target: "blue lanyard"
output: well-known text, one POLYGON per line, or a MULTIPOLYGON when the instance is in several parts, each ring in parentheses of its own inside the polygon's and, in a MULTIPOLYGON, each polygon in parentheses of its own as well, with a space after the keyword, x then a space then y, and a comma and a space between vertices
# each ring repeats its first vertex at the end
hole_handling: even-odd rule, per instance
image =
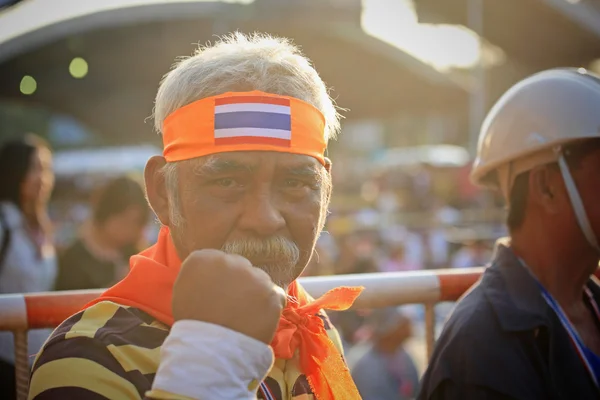
MULTIPOLYGON (((579 357, 586 368, 596 387, 600 390, 600 357, 594 353, 586 346, 559 304, 541 284, 531 272, 523 260, 520 260, 534 279, 540 289, 542 296, 546 302, 555 313, 569 336, 573 345, 578 353, 579 357)), ((600 321, 600 310, 590 291, 586 286, 585 292, 595 313, 596 318, 600 321)))
MULTIPOLYGON (((592 352, 583 342, 575 329, 560 306, 545 289, 540 285, 542 295, 545 300, 554 311, 568 334, 580 358, 594 382, 595 386, 600 389, 600 357, 592 352)), ((590 297, 591 303, 596 312, 596 318, 600 318, 598 314, 598 308, 594 300, 590 297)), ((591 294, 587 292, 588 296, 591 294)))

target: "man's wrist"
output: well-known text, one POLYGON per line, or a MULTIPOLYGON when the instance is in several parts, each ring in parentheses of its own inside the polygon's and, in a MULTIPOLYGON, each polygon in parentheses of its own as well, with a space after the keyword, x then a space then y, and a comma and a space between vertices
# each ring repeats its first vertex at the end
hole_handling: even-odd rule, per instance
POLYGON ((272 366, 274 357, 270 346, 248 336, 221 326, 201 321, 189 320, 180 320, 175 323, 161 349, 161 360, 153 385, 153 389, 174 393, 197 399, 216 398, 254 398, 256 391, 256 382, 261 382, 272 366))

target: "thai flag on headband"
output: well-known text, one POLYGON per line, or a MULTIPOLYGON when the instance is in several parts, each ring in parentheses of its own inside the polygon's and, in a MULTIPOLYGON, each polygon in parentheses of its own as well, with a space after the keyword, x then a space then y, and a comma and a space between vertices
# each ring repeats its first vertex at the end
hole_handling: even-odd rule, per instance
POLYGON ((235 96, 215 99, 214 131, 215 145, 256 144, 260 144, 291 147, 291 111, 289 99, 263 96, 235 96))

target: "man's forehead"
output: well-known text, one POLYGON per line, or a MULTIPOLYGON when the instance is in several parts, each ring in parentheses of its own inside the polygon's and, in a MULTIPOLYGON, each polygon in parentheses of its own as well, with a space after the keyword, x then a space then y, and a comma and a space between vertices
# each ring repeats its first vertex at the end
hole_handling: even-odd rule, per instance
POLYGON ((274 163, 279 166, 318 166, 319 162, 314 158, 306 155, 286 153, 262 151, 246 151, 242 152, 229 152, 210 155, 202 158, 206 164, 229 166, 236 166, 252 168, 260 166, 261 164, 274 163))
POLYGON ((286 170, 300 169, 317 171, 321 164, 314 158, 306 155, 276 152, 258 151, 246 151, 242 152, 230 152, 208 155, 194 160, 193 167, 194 171, 199 174, 214 173, 235 170, 255 170, 261 167, 261 165, 274 165, 277 169, 286 170))

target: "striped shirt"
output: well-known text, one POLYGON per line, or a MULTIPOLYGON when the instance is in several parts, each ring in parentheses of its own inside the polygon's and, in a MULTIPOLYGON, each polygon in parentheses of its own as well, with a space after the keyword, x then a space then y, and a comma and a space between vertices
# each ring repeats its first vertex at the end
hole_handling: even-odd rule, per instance
MULTIPOLYGON (((150 389, 159 365, 161 346, 169 334, 169 327, 138 309, 104 301, 76 314, 65 321, 54 331, 35 360, 31 378, 29 399, 46 400, 78 398, 87 399, 187 399, 182 396, 150 389)), ((287 360, 277 359, 265 380, 259 386, 257 398, 268 400, 313 400, 312 392, 305 376, 299 372, 297 359, 287 360)), ((339 336, 323 312, 322 317, 329 336, 341 352, 339 336)))

